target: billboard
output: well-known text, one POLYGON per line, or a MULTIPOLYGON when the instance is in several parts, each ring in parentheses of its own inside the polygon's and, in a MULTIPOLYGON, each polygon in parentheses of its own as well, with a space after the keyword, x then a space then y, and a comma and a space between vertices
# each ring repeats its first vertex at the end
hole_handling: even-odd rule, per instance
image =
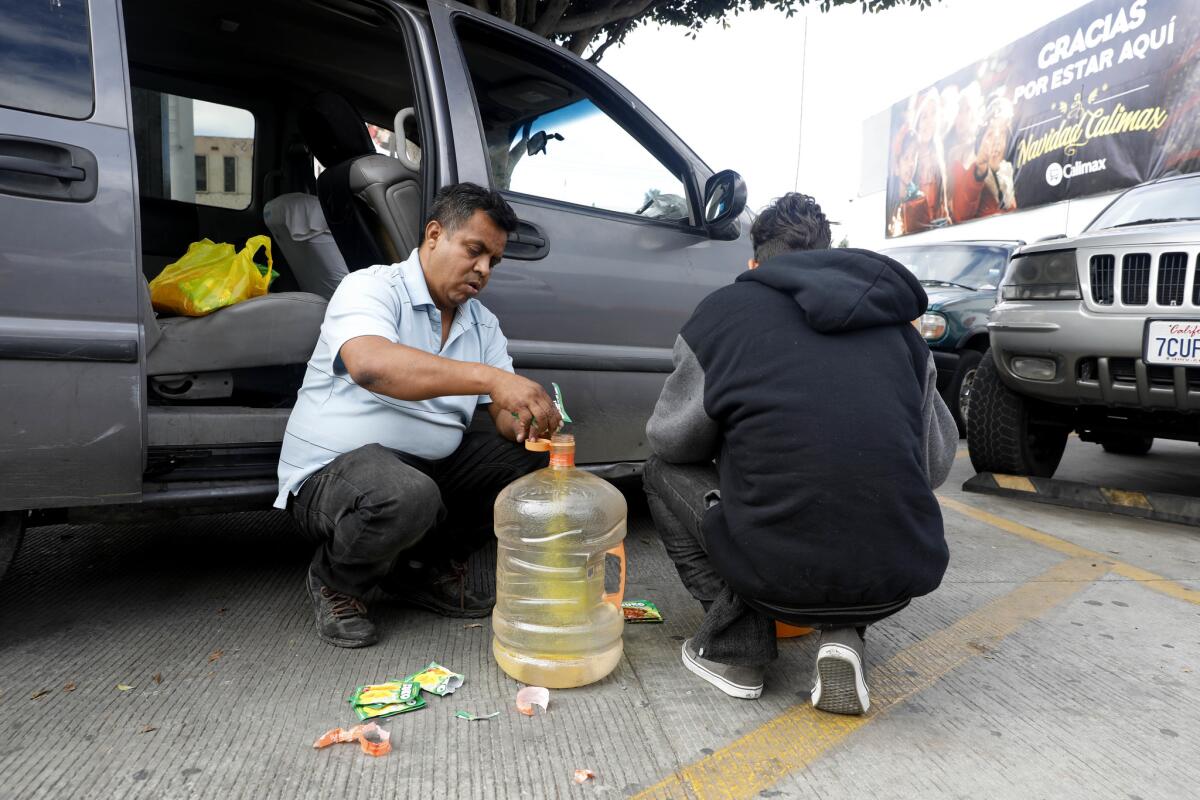
POLYGON ((1079 197, 1114 191, 1164 174, 1200 170, 1200 19, 1191 0, 1096 0, 892 106, 888 161, 886 236, 900 236, 1079 197))

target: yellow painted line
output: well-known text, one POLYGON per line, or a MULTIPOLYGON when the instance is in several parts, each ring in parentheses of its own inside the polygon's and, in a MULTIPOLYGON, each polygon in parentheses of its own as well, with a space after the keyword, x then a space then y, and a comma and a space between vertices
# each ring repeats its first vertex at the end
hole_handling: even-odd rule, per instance
POLYGON ((1142 492, 1114 489, 1100 488, 1100 492, 1110 504, 1152 511, 1153 507, 1146 496, 1142 492))
POLYGON ((838 716, 817 711, 808 704, 795 705, 778 717, 697 762, 684 767, 633 797, 643 800, 651 798, 696 798, 700 800, 737 800, 754 797, 790 773, 805 767, 856 731, 972 659, 995 649, 998 643, 1025 624, 1059 606, 1103 576, 1107 567, 1090 559, 1066 559, 1020 587, 902 651, 868 674, 872 703, 870 714, 862 717, 838 716))
POLYGON ((939 496, 940 503, 945 507, 967 516, 1074 558, 1089 559, 1107 566, 1116 574, 1138 582, 1147 588, 1173 598, 1200 605, 1200 592, 1157 574, 1114 559, 1109 555, 1085 548, 1051 535, 949 498, 939 496))
POLYGON ((1037 489, 1028 477, 993 473, 993 477, 999 487, 1006 489, 1011 490, 1033 493, 1037 493, 1037 489))
POLYGON ((966 447, 957 451, 955 456, 955 460, 970 456, 969 455, 969 451, 966 447))

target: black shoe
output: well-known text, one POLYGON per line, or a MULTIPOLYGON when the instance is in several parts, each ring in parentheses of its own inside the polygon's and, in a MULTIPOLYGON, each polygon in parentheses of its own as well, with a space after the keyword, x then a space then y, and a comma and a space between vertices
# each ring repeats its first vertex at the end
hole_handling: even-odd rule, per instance
POLYGON ((323 585, 310 569, 307 576, 307 586, 315 613, 318 636, 321 640, 338 647, 353 648, 371 646, 379 640, 376 628, 367 615, 367 608, 362 601, 349 595, 335 591, 323 585))
POLYGON ((465 564, 452 561, 441 569, 426 565, 410 565, 400 566, 391 573, 383 584, 383 589, 403 602, 428 610, 443 616, 462 618, 481 618, 489 615, 495 604, 494 593, 479 591, 467 585, 467 568, 465 564))

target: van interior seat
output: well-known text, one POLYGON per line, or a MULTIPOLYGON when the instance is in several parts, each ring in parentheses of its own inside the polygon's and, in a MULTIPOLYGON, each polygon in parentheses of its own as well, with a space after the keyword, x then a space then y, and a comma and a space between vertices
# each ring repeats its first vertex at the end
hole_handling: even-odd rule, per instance
POLYGON ((317 196, 294 191, 277 197, 264 204, 263 217, 275 243, 284 256, 301 290, 328 299, 348 272, 346 264, 330 231, 317 196))
POLYGON ((318 197, 332 234, 350 271, 378 264, 394 263, 405 259, 419 242, 421 197, 420 175, 397 158, 377 153, 362 117, 346 99, 331 92, 319 92, 299 116, 299 126, 309 148, 325 169, 317 180, 318 197))
POLYGON ((219 310, 203 317, 169 317, 157 318, 152 308, 146 283, 142 283, 142 302, 146 328, 147 372, 149 376, 212 372, 247 368, 303 364, 309 360, 318 340, 327 304, 326 298, 305 292, 288 292, 263 295, 219 310))

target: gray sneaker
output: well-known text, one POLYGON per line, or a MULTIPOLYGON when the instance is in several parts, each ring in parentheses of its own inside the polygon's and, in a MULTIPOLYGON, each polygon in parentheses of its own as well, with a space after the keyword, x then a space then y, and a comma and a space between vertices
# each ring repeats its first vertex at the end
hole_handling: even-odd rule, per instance
POLYGON ((705 680, 729 696, 742 699, 758 699, 762 693, 765 668, 728 665, 703 658, 692 645, 692 639, 686 639, 682 647, 682 660, 685 667, 691 672, 705 680))
POLYGON ((865 643, 856 628, 839 628, 821 632, 816 661, 816 682, 811 694, 812 706, 827 712, 850 715, 863 715, 870 707, 869 696, 865 681, 865 665, 864 661, 865 643))

